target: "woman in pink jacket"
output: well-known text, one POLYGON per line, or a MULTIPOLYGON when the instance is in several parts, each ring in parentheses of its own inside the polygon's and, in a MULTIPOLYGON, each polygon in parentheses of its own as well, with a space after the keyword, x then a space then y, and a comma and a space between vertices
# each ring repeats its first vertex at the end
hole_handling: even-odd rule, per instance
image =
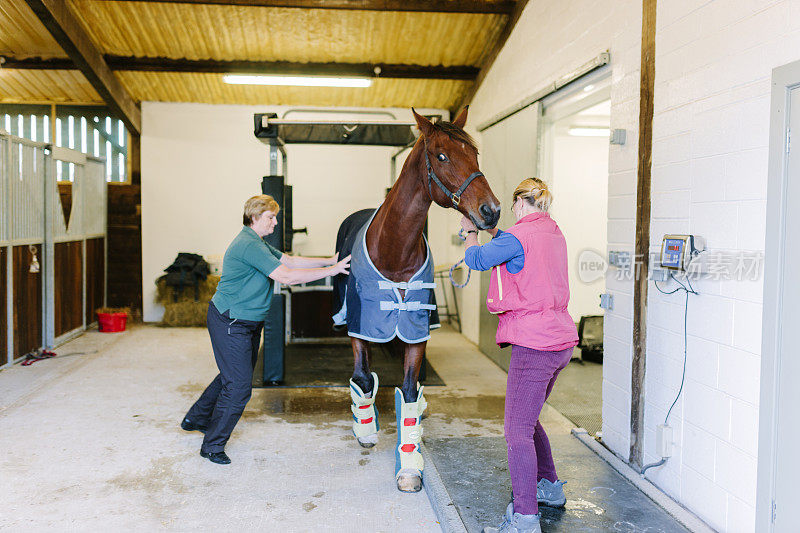
POLYGON ((475 270, 492 270, 486 308, 500 318, 495 342, 502 347, 512 345, 512 352, 507 383, 504 421, 513 498, 507 509, 504 522, 499 527, 486 527, 483 532, 540 533, 538 505, 563 506, 566 501, 561 482, 557 477, 548 438, 539 421, 539 415, 559 373, 569 362, 578 339, 576 325, 567 310, 569 295, 567 250, 565 239, 558 226, 548 213, 552 200, 552 195, 544 182, 535 177, 521 182, 514 192, 512 207, 517 223, 505 232, 490 229, 493 239, 483 246, 478 246, 477 229, 468 218, 462 219, 462 226, 467 233, 466 265, 475 270))

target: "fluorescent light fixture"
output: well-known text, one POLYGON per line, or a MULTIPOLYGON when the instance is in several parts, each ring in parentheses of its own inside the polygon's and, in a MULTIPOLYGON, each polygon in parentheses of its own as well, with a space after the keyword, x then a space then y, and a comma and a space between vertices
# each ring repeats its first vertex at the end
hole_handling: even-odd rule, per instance
POLYGON ((595 86, 592 84, 585 86, 583 89, 584 92, 589 92, 593 90, 594 90, 595 86))
POLYGON ((610 132, 609 128, 595 127, 572 127, 568 129, 568 134, 572 136, 595 137, 609 137, 610 132))
POLYGON ((229 84, 252 85, 302 86, 313 87, 348 87, 363 88, 370 87, 372 83, 371 78, 345 77, 299 76, 265 75, 239 75, 229 74, 223 76, 223 81, 229 84))

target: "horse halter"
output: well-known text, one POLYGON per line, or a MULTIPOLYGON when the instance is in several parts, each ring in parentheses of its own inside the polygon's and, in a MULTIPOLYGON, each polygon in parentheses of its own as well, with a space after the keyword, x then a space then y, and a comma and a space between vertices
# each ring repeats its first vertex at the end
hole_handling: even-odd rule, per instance
POLYGON ((460 202, 461 196, 473 180, 481 175, 485 177, 483 173, 479 171, 473 172, 464 182, 458 190, 454 193, 449 190, 436 175, 432 168, 429 158, 427 147, 427 139, 423 136, 424 146, 424 152, 425 160, 428 176, 428 187, 431 200, 433 200, 431 182, 432 181, 446 194, 451 201, 454 208, 458 208, 460 202))

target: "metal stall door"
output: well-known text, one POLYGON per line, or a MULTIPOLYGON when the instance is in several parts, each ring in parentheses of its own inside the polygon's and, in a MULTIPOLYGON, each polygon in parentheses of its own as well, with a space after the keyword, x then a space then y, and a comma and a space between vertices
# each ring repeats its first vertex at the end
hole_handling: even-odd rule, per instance
POLYGON ((83 170, 82 198, 83 212, 83 236, 84 258, 83 267, 84 277, 83 281, 84 293, 84 324, 88 326, 96 321, 96 310, 105 306, 107 279, 106 265, 107 233, 107 192, 108 184, 103 160, 87 157, 83 170))
POLYGON ((48 331, 48 344, 57 345, 76 335, 85 329, 85 299, 84 278, 85 274, 84 231, 83 223, 85 206, 84 188, 86 156, 77 151, 60 148, 53 148, 54 165, 62 165, 61 175, 70 177, 71 181, 66 180, 56 181, 58 173, 52 172, 48 178, 50 182, 49 192, 50 212, 52 223, 52 241, 48 243, 48 266, 52 267, 52 289, 48 303, 52 306, 53 328, 52 332, 48 331))
MULTIPOLYGON (((482 136, 482 154, 481 167, 488 179, 493 191, 501 202, 502 212, 498 228, 506 229, 514 224, 516 220, 511 209, 511 197, 516 187, 523 179, 536 176, 537 170, 539 129, 541 114, 541 104, 536 102, 485 130, 482 136)), ((500 349, 495 342, 498 318, 487 311, 485 302, 488 291, 490 271, 480 274, 480 286, 481 294, 479 320, 479 349, 503 368, 508 369, 510 358, 510 348, 500 349)))
POLYGON ((10 146, 10 139, 5 135, 0 134, 0 369, 14 359, 11 352, 13 343, 13 330, 9 319, 12 315, 12 301, 9 290, 12 281, 11 276, 10 262, 11 261, 9 227, 10 216, 8 170, 8 162, 10 146))
POLYGON ((800 388, 796 385, 800 376, 800 360, 794 351, 797 343, 795 326, 800 323, 800 283, 794 274, 800 261, 800 140, 800 86, 790 91, 790 140, 785 179, 785 193, 783 235, 784 254, 780 261, 781 281, 778 323, 780 330, 777 347, 777 389, 776 393, 775 478, 773 517, 775 532, 796 532, 798 522, 794 507, 800 493, 796 481, 800 475, 800 459, 795 448, 800 439, 800 426, 797 422, 797 410, 800 403, 800 388))
POLYGON ((45 237, 45 211, 46 161, 44 144, 8 136, 5 172, 7 187, 6 233, 9 237, 7 249, 7 282, 6 292, 9 299, 6 318, 10 325, 9 346, 9 363, 44 345, 44 324, 46 323, 43 262, 45 237))

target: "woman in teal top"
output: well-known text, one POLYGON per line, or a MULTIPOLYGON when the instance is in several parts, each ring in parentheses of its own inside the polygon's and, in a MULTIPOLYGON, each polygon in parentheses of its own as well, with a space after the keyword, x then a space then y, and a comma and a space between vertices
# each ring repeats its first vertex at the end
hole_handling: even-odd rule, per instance
POLYGON ((338 257, 314 258, 286 255, 264 241, 263 237, 272 233, 277 223, 277 214, 280 208, 273 198, 267 195, 258 195, 247 200, 244 207, 243 228, 226 250, 220 282, 209 305, 207 323, 216 362, 220 372, 190 409, 181 423, 181 427, 188 431, 198 430, 206 434, 199 454, 217 464, 230 464, 230 460, 223 450, 251 395, 252 374, 256 362, 261 333, 273 293, 274 282, 290 285, 309 282, 338 274, 348 274, 350 256, 338 261, 338 257))

